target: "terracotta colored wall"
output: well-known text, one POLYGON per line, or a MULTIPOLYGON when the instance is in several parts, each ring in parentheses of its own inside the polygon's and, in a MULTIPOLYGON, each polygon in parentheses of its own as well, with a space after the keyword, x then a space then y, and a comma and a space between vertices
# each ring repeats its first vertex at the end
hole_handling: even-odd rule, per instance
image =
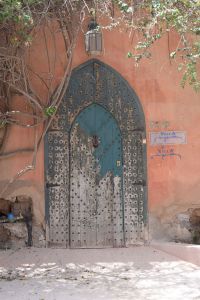
MULTIPOLYGON (((180 88, 180 80, 181 76, 177 71, 176 63, 169 60, 169 52, 173 51, 177 41, 175 34, 162 38, 154 48, 152 60, 143 60, 139 67, 135 66, 133 60, 127 59, 127 52, 131 50, 131 39, 124 33, 114 29, 112 32, 108 31, 103 32, 104 50, 103 55, 96 57, 111 66, 125 78, 136 92, 142 104, 146 119, 147 147, 148 189, 148 203, 150 219, 150 229, 152 238, 171 238, 182 237, 186 239, 190 234, 187 227, 190 209, 200 206, 200 160, 199 156, 200 150, 200 132, 198 123, 200 112, 200 95, 195 93, 189 86, 184 89, 180 88), (164 131, 162 130, 186 131, 187 137, 187 144, 181 145, 167 146, 167 150, 173 148, 175 153, 180 154, 181 159, 177 156, 151 158, 159 150, 161 146, 151 146, 149 140, 149 131, 164 131)), ((38 154, 36 170, 28 173, 10 187, 6 194, 8 198, 18 194, 27 194, 33 197, 34 202, 35 220, 40 223, 44 220, 44 153, 42 146, 38 154)), ((55 87, 63 73, 65 61, 63 42, 58 32, 55 45, 47 29, 46 34, 49 51, 49 57, 52 62, 51 68, 54 68, 53 60, 55 64, 55 77, 52 82, 55 87), (56 50, 57 54, 55 59, 56 50)), ((49 71, 45 52, 44 32, 38 32, 38 37, 31 49, 29 55, 30 62, 34 69, 48 75, 49 71)), ((1 185, 31 160, 31 154, 19 155, 15 158, 5 160, 0 162, 1 178, 1 185)), ((27 146, 32 144, 31 131, 15 127, 11 127, 11 134, 8 139, 6 149, 10 150, 23 144, 27 146)), ((90 59, 84 49, 84 38, 81 32, 76 48, 73 63, 73 68, 90 59)), ((33 85, 44 101, 48 101, 48 96, 43 85, 34 77, 33 85)))
MULTIPOLYGON (((126 58, 127 53, 131 48, 131 42, 127 35, 117 30, 111 33, 109 32, 104 32, 104 54, 99 58, 104 62, 110 65, 116 70, 126 79, 136 92, 142 104, 146 120, 147 146, 148 188, 148 203, 150 219, 150 231, 153 238, 167 238, 171 237, 181 239, 187 239, 190 235, 187 228, 190 209, 200 206, 199 192, 200 190, 200 166, 199 151, 200 149, 198 119, 200 111, 200 95, 195 93, 189 86, 184 89, 180 87, 181 74, 177 73, 177 63, 169 60, 169 53, 175 49, 177 41, 177 36, 171 33, 168 40, 167 36, 161 39, 154 48, 152 60, 145 59, 137 68, 132 60, 126 58), (174 148, 174 152, 180 154, 181 159, 177 156, 166 157, 163 159, 159 157, 151 157, 162 147, 150 145, 149 136, 150 131, 166 131, 164 130, 186 131, 187 137, 187 144, 183 145, 166 146, 166 149, 174 148)), ((83 38, 80 39, 74 61, 75 66, 80 64, 89 58, 85 54, 83 46, 83 38)))

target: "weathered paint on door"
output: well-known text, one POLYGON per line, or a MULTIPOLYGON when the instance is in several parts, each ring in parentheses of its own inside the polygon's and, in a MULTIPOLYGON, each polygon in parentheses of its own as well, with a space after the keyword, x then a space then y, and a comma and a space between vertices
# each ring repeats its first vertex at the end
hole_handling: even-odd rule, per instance
POLYGON ((49 246, 64 247, 91 247, 122 246, 125 239, 125 246, 142 243, 146 240, 147 222, 146 174, 145 119, 139 100, 130 85, 113 68, 95 59, 87 62, 73 71, 67 91, 49 130, 46 136, 45 143, 46 195, 46 217, 49 246), (109 143, 113 131, 121 134, 120 141, 117 137, 112 148, 109 143), (111 150, 101 157, 101 151, 106 149, 106 145, 111 150), (121 209, 122 202, 124 215, 124 237, 122 233, 123 215, 121 209), (106 127, 101 129, 99 125, 105 123, 106 127), (76 219, 72 219, 72 213, 75 214, 76 219), (107 226, 112 229, 107 231, 107 226), (121 158, 123 154, 123 166, 121 158), (112 221, 108 222, 110 216, 112 221), (123 202, 121 197, 123 193, 123 202), (73 202, 75 206, 73 211, 73 202))
POLYGON ((124 246, 123 217, 122 184, 122 148, 121 133, 115 120, 111 114, 106 109, 99 105, 94 103, 83 110, 76 119, 71 130, 70 141, 70 246, 74 248, 79 247, 105 247, 109 246, 113 247, 124 246))

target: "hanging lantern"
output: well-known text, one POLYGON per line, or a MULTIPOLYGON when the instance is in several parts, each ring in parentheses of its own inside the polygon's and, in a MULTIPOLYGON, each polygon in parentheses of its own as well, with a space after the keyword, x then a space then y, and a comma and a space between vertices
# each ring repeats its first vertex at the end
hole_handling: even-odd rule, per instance
POLYGON ((98 25, 94 19, 92 19, 89 24, 87 33, 85 35, 85 44, 86 52, 91 55, 100 55, 102 51, 102 33, 100 30, 98 25))

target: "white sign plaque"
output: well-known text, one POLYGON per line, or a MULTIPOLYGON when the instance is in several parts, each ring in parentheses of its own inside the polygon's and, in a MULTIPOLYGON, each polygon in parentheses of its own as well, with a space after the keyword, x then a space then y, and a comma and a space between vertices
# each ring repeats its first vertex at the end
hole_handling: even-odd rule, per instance
POLYGON ((165 145, 186 144, 187 142, 186 132, 182 131, 162 131, 160 132, 150 132, 150 144, 153 145, 165 145))

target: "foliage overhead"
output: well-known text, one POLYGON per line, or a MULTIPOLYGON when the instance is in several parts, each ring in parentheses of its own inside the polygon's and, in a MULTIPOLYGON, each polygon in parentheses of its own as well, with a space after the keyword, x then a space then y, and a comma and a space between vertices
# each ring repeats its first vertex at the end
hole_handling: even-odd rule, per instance
POLYGON ((121 11, 121 17, 120 21, 124 21, 128 28, 141 33, 141 39, 138 43, 132 50, 128 52, 127 56, 134 59, 137 63, 144 57, 151 58, 151 46, 165 34, 167 34, 172 30, 177 32, 180 36, 180 40, 176 48, 169 54, 169 58, 178 61, 178 70, 183 72, 183 77, 180 85, 184 86, 188 82, 196 91, 200 89, 200 83, 198 71, 200 55, 200 0, 137 0, 133 1, 111 0, 102 1, 102 0, 87 1, 83 0, 17 0, 0 0, 0 30, 6 31, 7 36, 7 40, 11 46, 18 46, 22 44, 29 45, 32 39, 31 32, 32 28, 42 22, 42 20, 48 17, 55 17, 56 14, 59 19, 62 14, 71 20, 67 20, 73 22, 74 16, 86 11, 91 13, 109 15, 110 19, 110 28, 120 20, 114 14, 114 9, 117 8, 121 11))
MULTIPOLYGON (((169 58, 176 60, 178 66, 178 70, 183 72, 181 84, 183 88, 187 81, 194 89, 196 91, 200 90, 200 72, 199 70, 200 64, 200 1, 198 0, 151 0, 153 1, 146 0, 142 1, 138 1, 138 4, 135 8, 131 6, 121 7, 121 10, 126 12, 131 11, 133 15, 130 26, 135 30, 141 32, 141 39, 135 47, 134 52, 130 51, 128 54, 128 58, 134 58, 136 62, 140 61, 143 57, 151 58, 151 53, 150 49, 152 45, 164 35, 168 34, 169 36, 170 31, 177 32, 179 36, 179 41, 176 48, 169 54, 169 58), (138 9, 146 12, 142 14, 138 13, 138 9)), ((118 1, 121 6, 123 1, 118 1)))

